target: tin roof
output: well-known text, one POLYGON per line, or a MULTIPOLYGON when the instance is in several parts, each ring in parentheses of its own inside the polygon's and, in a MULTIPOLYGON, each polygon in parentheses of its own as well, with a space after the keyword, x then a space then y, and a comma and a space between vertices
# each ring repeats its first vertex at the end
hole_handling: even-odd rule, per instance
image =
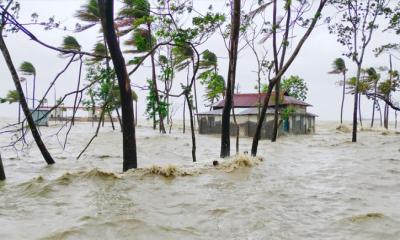
MULTIPOLYGON (((253 108, 248 108, 236 109, 235 111, 235 115, 238 116, 245 116, 258 115, 258 108, 253 108)), ((222 116, 223 109, 221 108, 217 109, 216 109, 209 111, 196 114, 194 115, 205 116, 222 116)), ((297 113, 294 115, 303 115, 307 116, 318 117, 318 115, 310 113, 306 112, 308 113, 297 113)), ((275 109, 270 107, 268 108, 267 109, 267 114, 274 114, 275 109)), ((232 110, 231 113, 232 114, 233 114, 232 110)))
MULTIPOLYGON (((234 104, 235 108, 247 108, 258 107, 259 97, 258 93, 249 93, 247 94, 234 94, 234 104)), ((281 105, 296 105, 305 106, 307 107, 312 105, 297 99, 293 97, 282 95, 283 100, 283 104, 281 105)), ((271 95, 268 106, 275 106, 275 94, 274 91, 271 95)), ((214 104, 214 109, 224 108, 225 100, 220 100, 215 106, 214 104)), ((262 93, 263 94, 260 94, 261 105, 267 95, 266 93, 262 93)))
MULTIPOLYGON (((249 115, 257 115, 258 113, 258 109, 256 108, 242 108, 240 109, 235 109, 235 114, 236 116, 249 115)), ((196 115, 207 115, 211 116, 213 115, 217 116, 222 116, 223 108, 218 108, 220 109, 216 109, 206 112, 199 113, 196 115)), ((274 108, 268 108, 267 110, 267 114, 273 114, 274 112, 274 108)), ((233 111, 231 111, 231 114, 233 114, 233 111)))

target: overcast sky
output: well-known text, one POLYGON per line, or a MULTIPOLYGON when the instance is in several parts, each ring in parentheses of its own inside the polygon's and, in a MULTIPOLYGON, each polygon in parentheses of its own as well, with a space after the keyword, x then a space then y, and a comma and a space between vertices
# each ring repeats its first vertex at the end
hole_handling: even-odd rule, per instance
MULTIPOLYGON (((285 76, 298 75, 307 81, 309 92, 307 101, 314 106, 308 110, 318 115, 320 120, 337 120, 339 116, 341 93, 341 89, 336 83, 340 76, 327 74, 331 69, 331 65, 334 59, 341 56, 345 49, 336 42, 336 36, 328 34, 327 25, 321 25, 314 32, 285 76)), ((37 95, 42 94, 58 72, 63 68, 68 60, 60 58, 56 52, 45 48, 28 39, 24 34, 8 34, 6 41, 16 66, 20 65, 24 61, 31 61, 37 69, 37 95)), ((37 12, 41 20, 53 16, 64 25, 72 29, 78 20, 73 17, 74 13, 85 1, 81 0, 20 0, 22 7, 20 14, 20 22, 29 22, 31 12, 37 12)), ((91 29, 85 32, 77 34, 60 30, 43 31, 40 27, 29 27, 42 41, 55 46, 60 46, 63 36, 73 34, 78 40, 85 51, 90 51, 99 36, 97 28, 91 29)), ((240 86, 239 91, 243 93, 255 92, 256 76, 254 72, 256 68, 254 58, 249 50, 244 50, 239 54, 237 78, 240 86)), ((400 36, 378 32, 374 36, 372 42, 365 59, 365 66, 377 67, 388 64, 388 56, 374 57, 372 50, 376 47, 389 42, 399 42, 400 36)), ((214 36, 201 50, 208 49, 217 53, 220 58, 220 75, 227 76, 227 53, 220 36, 214 36)), ((61 77, 57 84, 57 92, 58 96, 75 88, 78 74, 78 67, 77 63, 61 77)), ((14 89, 10 74, 1 55, 0 60, 0 79, 1 83, 0 96, 5 96, 8 90, 14 89)), ((215 10, 226 10, 225 0, 210 1, 206 0, 194 0, 196 9, 205 12, 210 3, 213 3, 215 10)), ((131 77, 132 82, 139 85, 144 85, 147 78, 151 76, 149 67, 145 66, 131 77)), ((12 117, 17 115, 17 105, 1 104, 0 109, 0 117, 12 117)), ((145 101, 146 92, 135 89, 139 96, 139 118, 144 117, 145 101)), ((347 95, 344 118, 350 121, 352 114, 353 96, 347 95)), ((362 99, 364 117, 369 117, 372 106, 367 99, 362 99)), ((177 118, 181 116, 178 110, 182 108, 183 99, 174 103, 174 109, 178 109, 177 118)), ((355 65, 346 59, 350 75, 355 73, 355 65)), ((50 103, 53 103, 53 91, 48 98, 50 103)), ((200 86, 199 93, 200 97, 204 94, 204 90, 200 86)), ((200 111, 206 110, 204 104, 200 103, 200 111)), ((393 67, 398 68, 399 63, 396 59, 393 67)), ((180 80, 184 79, 183 75, 177 75, 180 80)), ((325 13, 331 14, 333 10, 329 10, 325 13)), ((176 91, 180 89, 178 84, 176 91)))

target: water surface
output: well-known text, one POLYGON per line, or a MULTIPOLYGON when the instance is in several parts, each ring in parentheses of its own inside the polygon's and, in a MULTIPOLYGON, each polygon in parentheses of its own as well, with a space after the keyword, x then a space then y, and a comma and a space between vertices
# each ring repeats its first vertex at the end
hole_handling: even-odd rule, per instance
MULTIPOLYGON (((264 161, 252 160, 250 167, 225 164, 217 169, 212 166, 212 161, 218 159, 220 139, 216 136, 198 136, 198 164, 191 163, 190 134, 173 133, 169 135, 161 135, 147 127, 139 127, 137 131, 138 156, 141 169, 123 174, 121 170, 122 166, 121 135, 107 127, 101 130, 101 134, 79 161, 76 157, 94 131, 91 125, 79 123, 73 130, 65 151, 60 147, 64 138, 51 135, 56 131, 56 127, 42 128, 42 132, 58 164, 47 167, 35 147, 18 154, 11 150, 1 150, 8 180, 0 185, 0 239, 356 239, 400 239, 400 135, 378 131, 361 131, 358 144, 350 143, 350 134, 337 131, 334 124, 328 123, 319 124, 316 135, 282 137, 275 145, 263 140, 259 146, 264 161), (168 177, 163 176, 164 170, 174 176, 168 177)), ((241 151, 250 150, 251 139, 241 139, 241 151)), ((9 138, 0 135, 1 145, 9 142, 9 138)))

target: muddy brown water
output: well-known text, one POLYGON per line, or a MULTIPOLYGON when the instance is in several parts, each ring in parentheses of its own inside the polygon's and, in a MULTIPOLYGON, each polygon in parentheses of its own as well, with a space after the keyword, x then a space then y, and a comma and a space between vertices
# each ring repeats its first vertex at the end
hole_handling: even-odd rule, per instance
MULTIPOLYGON (((139 127, 137 133, 138 152, 140 169, 123 174, 121 170, 122 166, 121 137, 118 131, 114 132, 108 127, 101 130, 101 134, 80 161, 75 158, 94 131, 90 124, 79 123, 73 130, 65 152, 60 148, 63 139, 50 135, 56 131, 56 127, 41 129, 57 162, 55 166, 46 166, 35 147, 18 154, 11 150, 1 150, 8 180, 0 185, 0 239, 357 239, 400 239, 400 136, 394 132, 372 131, 361 131, 358 144, 350 143, 350 134, 337 131, 334 123, 320 123, 316 135, 283 137, 275 144, 265 141, 260 142, 260 154, 265 161, 243 157, 225 161, 218 168, 212 167, 212 161, 217 159, 220 141, 218 136, 198 136, 198 163, 191 163, 190 135, 177 132, 170 135, 161 135, 147 127, 139 127)), ((251 139, 241 139, 241 151, 250 150, 251 139)), ((1 135, 0 142, 3 146, 9 139, 1 135)))

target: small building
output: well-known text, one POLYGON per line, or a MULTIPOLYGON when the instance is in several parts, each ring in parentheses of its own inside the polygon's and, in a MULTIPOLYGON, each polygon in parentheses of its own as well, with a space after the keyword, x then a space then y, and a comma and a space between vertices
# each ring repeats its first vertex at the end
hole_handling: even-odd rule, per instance
POLYGON ((35 110, 31 110, 32 116, 32 117, 34 121, 37 126, 48 126, 49 114, 49 110, 44 108, 39 108, 35 110))
MULTIPOLYGON (((295 135, 302 134, 311 134, 315 132, 315 121, 316 115, 307 112, 307 108, 312 106, 310 104, 286 95, 281 94, 279 108, 279 120, 278 135, 291 134, 295 135)), ((239 135, 245 137, 253 137, 255 133, 258 121, 259 111, 264 100, 267 95, 266 93, 256 94, 235 94, 233 99, 234 105, 233 111, 231 113, 231 136, 236 136, 237 129, 236 129, 233 117, 233 113, 235 114, 237 123, 239 127, 239 135)), ((211 111, 200 113, 198 114, 199 128, 199 134, 221 134, 222 117, 222 113, 225 102, 224 99, 213 106, 211 111)), ((272 135, 274 122, 275 100, 275 94, 272 92, 268 106, 265 120, 262 127, 261 134, 261 139, 270 139, 272 135)))

